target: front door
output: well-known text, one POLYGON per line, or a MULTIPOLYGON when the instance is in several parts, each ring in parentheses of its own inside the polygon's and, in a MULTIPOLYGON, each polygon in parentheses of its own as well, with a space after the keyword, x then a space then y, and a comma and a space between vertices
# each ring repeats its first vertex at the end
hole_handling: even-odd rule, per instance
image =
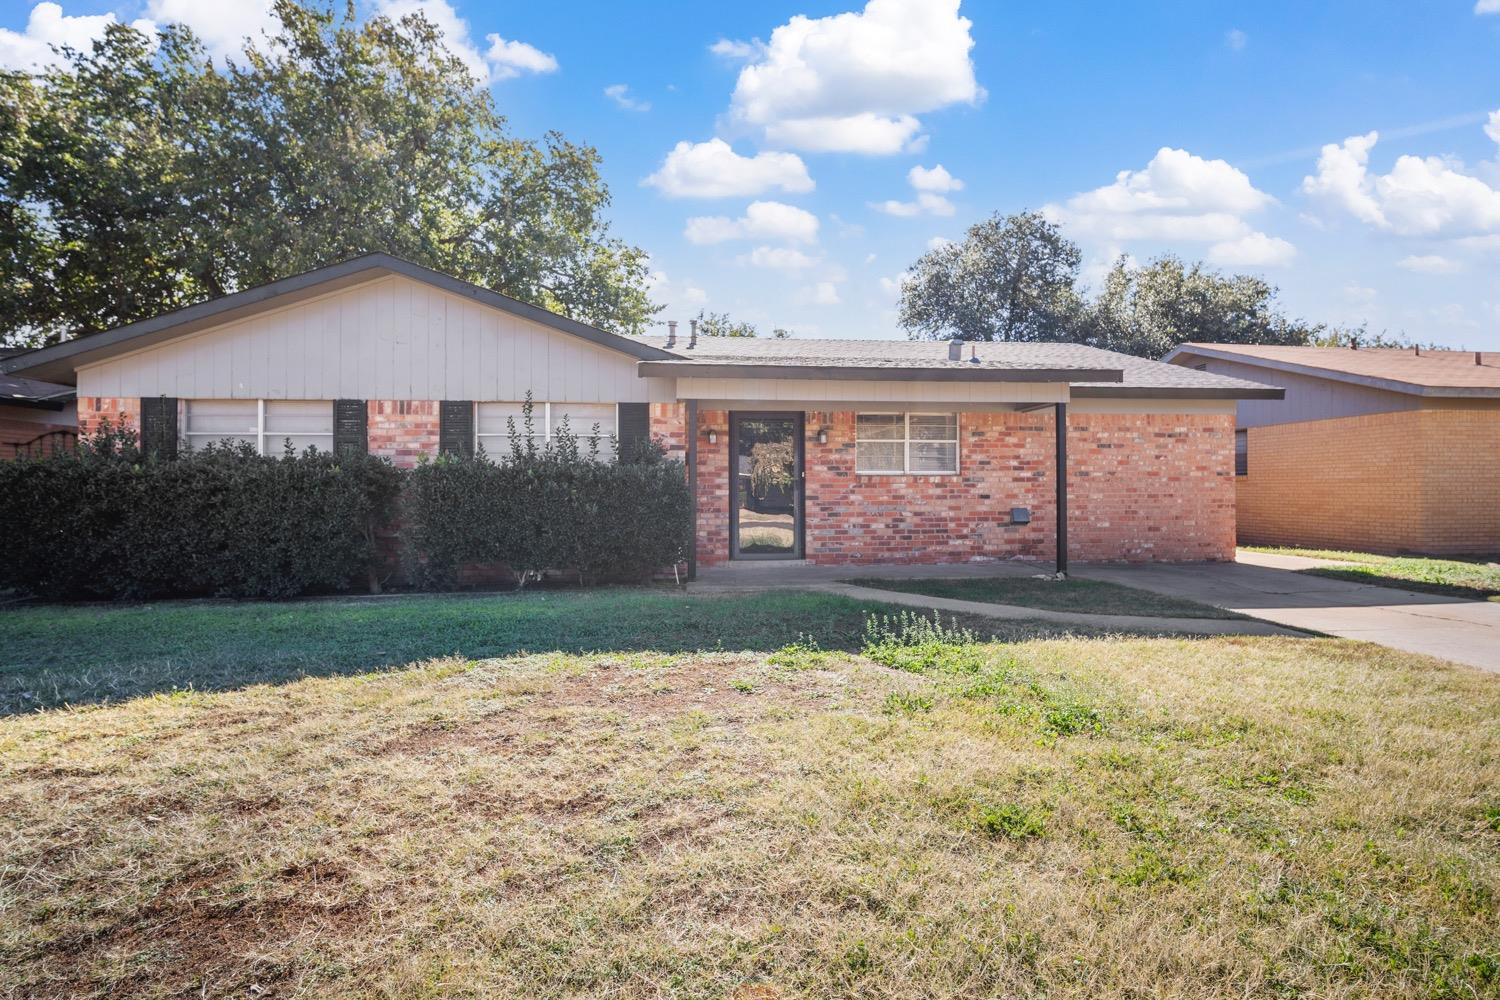
POLYGON ((730 414, 730 476, 731 480, 730 517, 731 557, 737 559, 794 559, 803 557, 803 413, 752 413, 734 412, 730 414))

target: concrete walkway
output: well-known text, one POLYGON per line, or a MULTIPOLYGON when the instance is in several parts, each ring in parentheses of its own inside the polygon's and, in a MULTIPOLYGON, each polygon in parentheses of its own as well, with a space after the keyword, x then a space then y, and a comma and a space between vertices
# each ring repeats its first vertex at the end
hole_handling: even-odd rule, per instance
POLYGON ((1209 604, 1287 626, 1376 643, 1409 652, 1425 654, 1493 671, 1500 671, 1500 603, 1464 600, 1308 575, 1295 570, 1338 564, 1330 561, 1240 551, 1236 563, 1158 564, 1123 565, 1085 564, 1074 567, 1075 576, 1106 581, 1209 604))
POLYGON ((807 588, 822 592, 835 593, 854 598, 955 613, 971 614, 1010 620, 1037 620, 1109 630, 1113 629, 1171 634, 1211 635, 1289 635, 1306 637, 1304 633, 1254 619, 1191 618, 1114 615, 1053 611, 1027 607, 922 595, 837 583, 819 583, 807 588))
POLYGON ((1236 563, 1138 564, 1074 564, 1072 574, 1204 603, 1249 616, 1261 622, 1202 619, 1169 619, 1043 611, 1024 607, 953 600, 854 587, 837 582, 855 577, 901 579, 1024 577, 1045 573, 1045 565, 1007 562, 930 566, 834 567, 792 562, 742 562, 704 570, 690 588, 696 592, 741 592, 780 588, 821 590, 885 602, 1010 619, 1028 618, 1094 627, 1199 634, 1296 634, 1317 633, 1362 640, 1500 672, 1500 604, 1463 600, 1314 576, 1296 571, 1338 564, 1332 561, 1240 551, 1236 563))

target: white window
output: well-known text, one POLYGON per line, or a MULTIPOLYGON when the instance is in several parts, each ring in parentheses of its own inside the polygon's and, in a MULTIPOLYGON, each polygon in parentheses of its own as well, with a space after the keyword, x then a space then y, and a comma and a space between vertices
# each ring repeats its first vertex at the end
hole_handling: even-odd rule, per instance
POLYGON ((958 414, 882 413, 859 413, 856 418, 856 471, 861 474, 954 474, 958 472, 958 414))
POLYGON ((321 451, 333 451, 333 402, 326 400, 186 400, 185 406, 184 436, 189 446, 197 449, 214 442, 249 443, 259 454, 281 456, 289 439, 294 450, 300 452, 311 446, 321 451))
MULTIPOLYGON (((554 436, 565 420, 569 429, 578 440, 580 452, 585 456, 595 453, 602 459, 612 459, 610 438, 617 433, 617 416, 615 404, 597 404, 533 402, 531 438, 538 449, 554 436), (592 450, 597 441, 597 452, 592 450)), ((519 402, 481 402, 476 404, 476 445, 492 458, 501 458, 510 453, 509 427, 512 420, 518 434, 525 435, 524 404, 519 402)))

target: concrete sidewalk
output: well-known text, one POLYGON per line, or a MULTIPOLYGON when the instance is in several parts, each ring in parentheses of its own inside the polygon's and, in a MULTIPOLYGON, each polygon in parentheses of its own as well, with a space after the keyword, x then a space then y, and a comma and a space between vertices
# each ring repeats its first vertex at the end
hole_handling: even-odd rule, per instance
POLYGON ((1235 563, 1160 564, 1081 564, 1073 567, 1073 576, 1115 583, 1200 602, 1291 627, 1377 643, 1408 652, 1421 653, 1493 671, 1500 671, 1500 604, 1450 598, 1309 575, 1296 570, 1337 564, 1330 561, 1242 552, 1235 563))

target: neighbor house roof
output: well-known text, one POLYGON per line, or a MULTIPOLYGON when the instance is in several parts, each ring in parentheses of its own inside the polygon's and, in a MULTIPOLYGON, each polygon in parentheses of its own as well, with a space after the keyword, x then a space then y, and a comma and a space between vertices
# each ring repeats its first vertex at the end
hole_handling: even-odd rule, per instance
POLYGON ((1176 348, 1164 359, 1182 366, 1194 357, 1233 361, 1270 370, 1292 372, 1414 395, 1436 397, 1500 396, 1500 353, 1404 348, 1357 349, 1349 348, 1187 343, 1176 348))
POLYGON ((75 393, 74 387, 6 374, 0 374, 0 405, 12 405, 51 410, 62 410, 66 404, 74 399, 75 393))
POLYGON ((84 335, 63 343, 0 360, 0 372, 24 371, 35 377, 71 381, 78 367, 269 309, 364 282, 386 274, 398 274, 640 359, 672 357, 638 338, 617 335, 385 253, 373 253, 261 285, 121 327, 84 335))
POLYGON ((1058 381, 1071 383, 1075 397, 1283 398, 1280 388, 1075 344, 995 342, 965 343, 960 361, 949 360, 949 343, 944 341, 699 337, 696 347, 687 348, 688 338, 679 336, 671 348, 663 337, 641 338, 681 360, 640 362, 642 374, 717 377, 900 379, 971 381, 1058 381))

